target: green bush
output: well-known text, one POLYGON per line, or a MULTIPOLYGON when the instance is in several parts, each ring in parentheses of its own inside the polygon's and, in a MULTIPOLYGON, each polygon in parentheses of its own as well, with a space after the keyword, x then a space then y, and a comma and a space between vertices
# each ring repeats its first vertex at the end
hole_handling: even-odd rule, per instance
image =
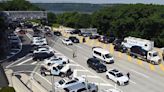
POLYGON ((13 87, 3 87, 0 91, 1 92, 16 92, 13 87))

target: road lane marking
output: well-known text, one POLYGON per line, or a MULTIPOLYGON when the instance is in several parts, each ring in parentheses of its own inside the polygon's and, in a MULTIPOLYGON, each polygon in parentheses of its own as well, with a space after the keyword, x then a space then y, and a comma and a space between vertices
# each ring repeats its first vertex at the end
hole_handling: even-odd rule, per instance
POLYGON ((109 50, 112 55, 114 54, 114 52, 113 45, 111 44, 110 43, 109 50))
POLYGON ((121 58, 122 54, 121 52, 118 52, 118 57, 121 58))
POLYGON ((31 58, 25 60, 24 61, 19 63, 18 65, 17 63, 18 66, 23 64, 33 59, 31 58))
POLYGON ((32 64, 33 65, 37 63, 36 61, 30 64, 32 64))
POLYGON ((132 61, 132 57, 128 55, 128 61, 131 62, 132 61))
POLYGON ((23 57, 21 58, 16 61, 12 63, 5 67, 7 68, 11 67, 13 64, 14 66, 14 64, 19 62, 25 58, 27 57, 23 57))
POLYGON ((131 80, 129 80, 131 83, 135 84, 137 83, 131 80))
POLYGON ((141 60, 137 59, 137 64, 142 66, 143 64, 143 62, 141 60))
POLYGON ((150 69, 153 71, 155 70, 155 66, 151 64, 149 64, 150 69))
POLYGON ((83 74, 81 75, 80 76, 88 78, 94 78, 98 79, 100 77, 96 76, 88 75, 83 74))
POLYGON ((136 71, 132 69, 129 70, 133 72, 146 78, 150 78, 150 77, 142 73, 136 71))
POLYGON ((162 64, 159 65, 161 70, 164 71, 164 65, 162 64))
POLYGON ((66 64, 69 66, 78 66, 80 65, 72 64, 66 64))

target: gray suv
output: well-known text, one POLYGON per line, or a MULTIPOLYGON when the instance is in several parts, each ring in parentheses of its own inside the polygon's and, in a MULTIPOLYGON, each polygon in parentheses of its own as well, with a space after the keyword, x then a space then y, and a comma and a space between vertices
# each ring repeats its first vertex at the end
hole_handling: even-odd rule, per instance
POLYGON ((96 84, 90 83, 79 83, 79 84, 65 88, 64 87, 65 92, 98 92, 98 86, 96 84))

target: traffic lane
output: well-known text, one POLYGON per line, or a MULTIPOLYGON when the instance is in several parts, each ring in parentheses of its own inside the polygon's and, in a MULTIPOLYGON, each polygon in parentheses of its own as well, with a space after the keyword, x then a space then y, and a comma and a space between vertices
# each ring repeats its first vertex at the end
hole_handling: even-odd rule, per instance
MULTIPOLYGON (((61 52, 68 57, 71 58, 79 64, 86 68, 88 70, 96 76, 97 76, 101 78, 104 82, 105 83, 109 83, 115 85, 113 84, 116 84, 111 81, 106 79, 105 77, 105 73, 99 73, 99 74, 94 71, 94 70, 87 67, 85 66, 87 66, 86 62, 89 57, 87 57, 79 53, 78 55, 77 53, 77 57, 79 58, 75 58, 73 59, 71 54, 70 56, 71 51, 63 48, 60 47, 62 46, 54 46, 55 48, 56 49, 61 52), (85 57, 86 57, 86 58, 85 59, 85 57), (100 76, 101 76, 102 77, 100 77, 100 76)), ((56 45, 58 45, 57 43, 56 45)))
POLYGON ((6 60, 7 61, 3 63, 4 68, 5 67, 20 59, 24 57, 28 54, 31 49, 31 46, 29 42, 30 39, 26 36, 22 36, 23 41, 22 44, 22 50, 17 54, 10 58, 6 60))
MULTIPOLYGON (((136 78, 140 78, 139 81, 141 81, 144 82, 145 84, 149 84, 150 82, 148 81, 148 82, 144 81, 144 78, 142 78, 143 76, 138 76, 138 75, 134 74, 135 76, 137 76, 136 78), (143 80, 140 80, 143 79, 143 80)), ((83 57, 84 58, 85 56, 84 55, 80 55, 80 57, 83 57)), ((142 87, 143 85, 142 85, 143 83, 137 85, 141 85, 140 87, 142 87)), ((155 84, 154 83, 151 84, 154 87, 155 84)), ((82 60, 82 59, 78 59, 77 61, 82 60)), ((124 70, 124 68, 122 68, 121 70, 124 70)), ((87 61, 85 60, 81 62, 87 61)), ((126 65, 126 64, 122 64, 122 65, 126 65)), ((86 53, 86 54, 89 53, 89 52, 86 53)), ((128 63, 128 64, 131 64, 131 63, 128 63)), ((134 64, 130 65, 131 66, 134 64)), ((86 58, 88 58, 87 56, 86 58)), ((130 70, 129 68, 128 70, 130 70)), ((143 90, 145 90, 145 88, 143 90)), ((125 62, 126 63, 127 61, 125 62)), ((86 66, 86 65, 83 65, 86 66)), ((69 50, 70 51, 70 50, 69 50)), ((82 51, 82 50, 81 51, 82 51)), ((88 51, 88 50, 87 50, 88 51)), ((122 61, 121 61, 122 62, 122 61)), ((81 64, 81 63, 80 64, 81 64)), ((118 65, 119 65, 119 64, 118 65)), ((135 66, 136 66, 136 65, 135 66)), ((126 66, 127 67, 127 66, 126 66)), ((143 70, 142 70, 143 71, 143 70)), ((104 77, 104 76, 103 76, 104 77)), ((158 85, 158 84, 157 84, 158 85)), ((151 88, 152 88, 152 87, 151 88)))
MULTIPOLYGON (((152 71, 144 69, 143 67, 140 67, 136 65, 135 64, 130 62, 126 60, 122 60, 121 58, 115 57, 116 61, 115 60, 115 64, 109 66, 108 68, 112 68, 111 67, 115 68, 119 68, 120 70, 127 71, 131 73, 132 77, 134 80, 135 81, 139 82, 140 84, 138 85, 142 84, 147 85, 145 84, 149 84, 149 85, 148 88, 150 87, 155 89, 154 90, 158 91, 161 91, 161 89, 159 90, 160 87, 161 88, 163 88, 162 84, 163 82, 163 76, 158 76, 156 75, 160 75, 155 72, 152 73, 152 71), (158 85, 158 86, 159 88, 157 88, 154 87, 154 85, 158 85), (151 77, 147 78, 147 76, 148 75, 151 77), (117 67, 113 65, 116 65, 117 63, 117 67), (137 73, 139 76, 136 76, 137 73), (124 67, 119 67, 122 66, 124 67), (150 84, 148 83, 152 83, 150 84), (148 80, 145 80, 146 79, 148 80)), ((88 53, 92 53, 88 51, 90 50, 88 49, 84 51, 86 51, 86 55, 88 53)), ((119 54, 117 53, 116 53, 117 55, 119 54)), ((132 82, 134 83, 133 80, 132 82)), ((146 61, 145 63, 147 63, 146 61)))

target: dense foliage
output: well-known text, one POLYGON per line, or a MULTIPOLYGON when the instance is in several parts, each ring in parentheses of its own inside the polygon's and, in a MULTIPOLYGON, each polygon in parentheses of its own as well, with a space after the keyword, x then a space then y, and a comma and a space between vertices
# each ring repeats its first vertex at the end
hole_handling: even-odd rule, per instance
POLYGON ((13 87, 2 87, 4 88, 0 89, 0 92, 16 92, 13 87))
POLYGON ((56 19, 56 23, 62 24, 63 25, 72 27, 76 28, 89 27, 94 27, 98 28, 100 34, 105 34, 110 35, 111 32, 115 34, 118 38, 123 38, 127 36, 131 36, 138 37, 155 41, 155 45, 159 47, 164 46, 164 6, 162 5, 156 5, 134 4, 130 4, 126 5, 119 5, 111 7, 106 7, 98 11, 97 11, 90 15, 88 14, 82 14, 75 12, 69 13, 65 13, 57 15, 56 19))
POLYGON ((37 10, 41 10, 39 7, 35 6, 28 1, 24 0, 2 0, 4 1, 0 3, 0 9, 8 11, 28 11, 26 10, 32 11, 37 10))

